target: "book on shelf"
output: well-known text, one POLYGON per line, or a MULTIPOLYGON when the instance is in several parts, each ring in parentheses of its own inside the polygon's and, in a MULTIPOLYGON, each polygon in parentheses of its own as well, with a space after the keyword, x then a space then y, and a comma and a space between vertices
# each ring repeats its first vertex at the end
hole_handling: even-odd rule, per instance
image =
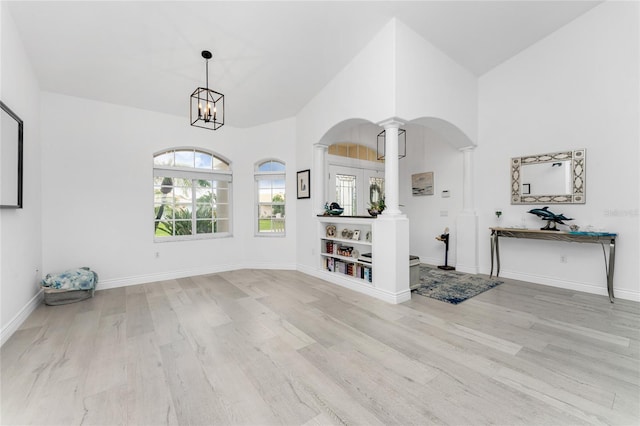
POLYGON ((331 241, 326 241, 326 253, 329 254, 333 254, 334 252, 334 243, 331 241))
POLYGON ((334 258, 326 258, 326 269, 331 272, 335 271, 334 270, 335 265, 334 264, 334 258))
POLYGON ((363 253, 362 255, 361 253, 358 259, 359 262, 372 263, 372 253, 363 253))

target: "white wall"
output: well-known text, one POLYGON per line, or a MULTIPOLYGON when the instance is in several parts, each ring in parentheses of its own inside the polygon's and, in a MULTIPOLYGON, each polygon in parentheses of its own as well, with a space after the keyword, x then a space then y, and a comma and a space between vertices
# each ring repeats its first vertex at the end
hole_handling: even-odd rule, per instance
POLYGON ((396 91, 397 95, 395 115, 408 120, 413 120, 426 117, 433 117, 449 122, 461 130, 449 135, 449 144, 461 148, 475 144, 477 131, 477 78, 470 72, 458 64, 402 22, 397 20, 396 50, 396 91))
POLYGON ((395 111, 395 36, 396 20, 392 19, 365 47, 365 48, 305 106, 296 117, 299 143, 304 152, 311 152, 311 145, 321 140, 324 134, 334 126, 344 120, 354 118, 363 118, 374 123, 392 116, 395 111))
POLYGON ((0 2, 1 37, 0 54, 1 75, 0 84, 0 99, 24 121, 24 209, 0 209, 0 326, 2 343, 10 336, 36 305, 38 301, 40 273, 42 268, 41 215, 41 188, 40 115, 39 85, 23 47, 16 28, 4 2, 0 2))
POLYGON ((432 130, 418 125, 409 125, 407 129, 408 138, 407 147, 407 156, 400 160, 400 198, 401 210, 406 213, 410 221, 410 254, 419 256, 422 263, 437 265, 444 265, 445 249, 444 243, 436 240, 435 237, 441 235, 447 226, 450 232, 448 265, 456 265, 456 218, 462 209, 462 167, 463 155, 439 134, 432 130), (412 196, 411 175, 424 172, 434 172, 434 195, 412 196), (449 190, 450 198, 442 198, 442 190, 449 190))
POLYGON ((249 129, 237 129, 226 126, 215 132, 189 126, 188 117, 178 117, 44 92, 42 96, 43 114, 43 229, 44 269, 49 273, 80 266, 89 266, 100 274, 99 288, 104 288, 245 267, 295 268, 295 192, 294 121, 290 119, 249 129), (154 153, 167 147, 192 146, 208 149, 230 160, 233 171, 233 237, 181 242, 153 242, 153 220, 152 157, 154 153), (287 235, 283 238, 254 238, 254 163, 265 158, 279 158, 288 165, 287 235))
MULTIPOLYGON (((640 301, 639 250, 639 131, 638 126, 639 60, 638 4, 634 2, 606 2, 479 78, 479 146, 476 153, 476 183, 481 232, 491 225, 520 225, 522 219, 529 228, 541 227, 545 223, 527 212, 533 206, 511 206, 509 198, 509 161, 511 157, 582 148, 587 149, 586 205, 551 205, 550 210, 574 218, 572 222, 583 227, 590 224, 602 229, 619 233, 614 286, 616 296, 640 301), (504 214, 498 223, 494 212, 498 207, 504 214)), ((501 247, 503 276, 602 294, 607 294, 602 251, 598 245, 516 240, 505 240, 501 247), (561 256, 567 256, 568 263, 560 263, 561 256)), ((480 260, 483 272, 488 272, 490 263, 488 229, 485 237, 481 233, 480 260)))

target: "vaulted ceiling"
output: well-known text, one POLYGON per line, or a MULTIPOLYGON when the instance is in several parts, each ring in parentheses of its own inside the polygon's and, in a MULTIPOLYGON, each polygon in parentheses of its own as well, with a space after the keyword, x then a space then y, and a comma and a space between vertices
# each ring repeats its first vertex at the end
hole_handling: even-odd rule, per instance
POLYGON ((187 117, 190 92, 204 83, 205 73, 201 50, 211 50, 214 56, 210 66, 210 87, 225 94, 226 124, 238 127, 248 127, 293 116, 344 67, 392 17, 398 18, 475 75, 479 76, 596 6, 600 1, 290 1, 178 1, 168 2, 82 1, 61 1, 6 2, 43 90, 187 117))

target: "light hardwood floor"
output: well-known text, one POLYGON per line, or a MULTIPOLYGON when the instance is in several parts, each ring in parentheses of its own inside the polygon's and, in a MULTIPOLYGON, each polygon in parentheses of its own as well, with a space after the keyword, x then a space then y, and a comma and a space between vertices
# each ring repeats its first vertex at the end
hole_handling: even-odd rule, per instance
POLYGON ((414 295, 409 303, 391 305, 294 271, 243 270, 100 291, 90 300, 58 307, 40 306, 1 349, 1 424, 86 425, 92 424, 293 425, 348 424, 375 425, 447 424, 456 425, 541 425, 596 424, 635 425, 640 422, 639 303, 620 300, 610 305, 608 298, 504 279, 505 283, 457 306, 414 295))

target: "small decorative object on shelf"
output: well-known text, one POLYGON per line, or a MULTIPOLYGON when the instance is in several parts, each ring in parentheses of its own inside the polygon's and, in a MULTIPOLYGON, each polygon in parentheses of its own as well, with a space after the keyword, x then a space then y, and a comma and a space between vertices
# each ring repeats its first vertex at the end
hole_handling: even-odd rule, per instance
POLYGON ((352 235, 352 239, 355 240, 359 240, 360 238, 360 230, 354 230, 352 235))
POLYGON ((563 221, 568 220, 573 220, 572 218, 568 218, 561 214, 558 215, 548 210, 548 206, 546 206, 541 209, 533 209, 527 212, 535 215, 539 217, 543 220, 547 220, 547 226, 540 228, 541 230, 558 231, 560 230, 556 228, 556 223, 566 225, 563 221))
POLYGON ((341 256, 349 257, 353 257, 352 256, 353 247, 349 246, 338 246, 337 250, 337 254, 341 256))
POLYGON ((335 237, 337 232, 336 227, 335 225, 328 225, 326 228, 326 236, 329 237, 335 237))
POLYGON ((332 204, 325 203, 324 210, 325 208, 325 215, 337 215, 335 216, 342 214, 345 210, 339 206, 341 205, 335 202, 330 203, 332 204))
POLYGON ((384 196, 377 201, 373 202, 370 203, 371 207, 368 210, 369 214, 374 217, 378 216, 377 215, 382 213, 386 207, 384 196))

